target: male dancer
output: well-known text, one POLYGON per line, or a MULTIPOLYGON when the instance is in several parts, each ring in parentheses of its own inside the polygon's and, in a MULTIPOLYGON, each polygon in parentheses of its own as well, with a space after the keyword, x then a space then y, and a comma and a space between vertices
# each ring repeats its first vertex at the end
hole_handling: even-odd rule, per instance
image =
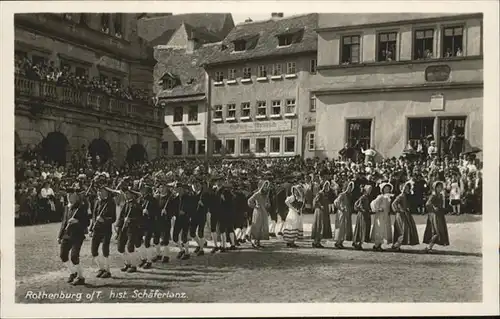
POLYGON ((206 217, 208 209, 208 195, 207 191, 200 182, 196 181, 193 184, 193 200, 196 204, 196 208, 193 213, 191 217, 190 226, 190 237, 194 239, 198 245, 195 250, 194 253, 198 256, 204 255, 203 247, 205 242, 204 237, 204 230, 206 221, 206 217))
POLYGON ((144 247, 140 247, 141 259, 139 266, 145 269, 150 269, 152 266, 152 262, 156 261, 156 256, 160 255, 160 233, 158 225, 158 218, 160 211, 157 199, 153 195, 153 190, 151 186, 144 184, 141 188, 141 192, 142 196, 141 203, 143 215, 144 239, 144 247), (151 247, 151 238, 153 241, 154 247, 151 247))
POLYGON ((98 197, 96 205, 94 207, 92 214, 92 224, 89 231, 93 234, 91 241, 91 252, 93 260, 99 269, 97 275, 98 278, 110 278, 111 276, 108 257, 109 257, 110 247, 110 243, 112 235, 112 225, 116 220, 116 204, 112 197, 106 188, 103 185, 98 188, 98 197), (98 249, 102 243, 102 248, 103 260, 99 262, 98 249))
POLYGON ((82 202, 82 196, 79 192, 78 188, 75 187, 67 190, 68 196, 68 205, 63 216, 61 227, 58 236, 58 242, 60 245, 60 257, 62 262, 66 264, 70 272, 70 275, 67 282, 73 285, 81 285, 85 284, 85 280, 80 262, 80 253, 81 247, 85 238, 85 230, 87 229, 89 222, 89 216, 82 202))
POLYGON ((158 230, 160 234, 160 255, 155 259, 163 261, 161 263, 169 263, 168 250, 168 246, 170 238, 171 228, 171 222, 173 214, 172 209, 173 205, 179 207, 175 203, 178 199, 173 192, 168 186, 165 182, 160 182, 158 193, 156 197, 158 201, 160 211, 160 215, 158 217, 158 230))
POLYGON ((140 247, 142 235, 140 231, 141 220, 143 216, 141 207, 138 202, 138 197, 140 193, 135 191, 130 187, 128 187, 125 192, 127 200, 124 206, 117 222, 118 236, 118 252, 122 254, 125 265, 120 271, 132 273, 137 271, 137 266, 139 259, 135 251, 135 249, 140 247))
POLYGON ((190 258, 188 241, 189 223, 190 216, 192 216, 194 211, 193 206, 196 207, 197 202, 194 202, 193 196, 189 189, 187 185, 179 185, 178 189, 179 205, 174 226, 172 239, 176 245, 180 248, 180 252, 178 253, 177 258, 185 260, 190 258), (179 243, 179 235, 181 235, 181 240, 179 243))

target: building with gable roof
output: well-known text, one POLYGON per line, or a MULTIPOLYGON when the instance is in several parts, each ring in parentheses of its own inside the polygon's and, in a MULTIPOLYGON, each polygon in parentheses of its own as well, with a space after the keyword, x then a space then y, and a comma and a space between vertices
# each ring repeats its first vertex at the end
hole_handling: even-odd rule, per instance
MULTIPOLYGON (((159 105, 164 111, 166 127, 163 132, 162 147, 162 154, 166 156, 206 156, 207 134, 208 86, 208 76, 203 67, 204 63, 220 51, 220 40, 225 37, 211 24, 203 25, 199 23, 192 25, 188 23, 184 19, 175 31, 169 33, 165 44, 155 46, 155 58, 157 62, 154 71, 154 89, 159 105)), ((161 35, 155 42, 164 41, 161 35)), ((231 16, 228 21, 233 21, 231 16)), ((224 26, 224 22, 219 25, 224 26)))
POLYGON ((293 156, 298 155, 313 156, 308 145, 311 138, 314 145, 314 98, 310 93, 310 83, 312 76, 316 71, 317 35, 315 31, 318 21, 318 14, 314 13, 287 17, 275 12, 268 20, 242 23, 237 25, 219 45, 219 51, 207 60, 205 67, 210 76, 209 99, 211 109, 208 114, 208 151, 210 155, 222 155, 239 157, 252 156, 264 157, 271 156, 293 156))

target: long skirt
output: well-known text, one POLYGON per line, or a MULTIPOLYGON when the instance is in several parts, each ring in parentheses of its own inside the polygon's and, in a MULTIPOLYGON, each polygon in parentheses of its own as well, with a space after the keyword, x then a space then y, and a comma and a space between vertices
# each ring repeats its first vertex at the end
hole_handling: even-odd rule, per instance
POLYGON ((358 212, 357 214, 355 227, 353 237, 353 242, 357 243, 370 242, 371 217, 369 213, 358 212))
POLYGON ((391 220, 390 215, 386 212, 379 212, 374 215, 374 219, 371 234, 371 242, 374 242, 376 244, 383 244, 384 241, 388 244, 392 242, 392 233, 391 220))
POLYGON ((283 228, 283 238, 285 242, 290 243, 303 239, 303 220, 301 215, 294 211, 290 210, 286 218, 283 228))
POLYGON ((428 213, 427 222, 423 238, 423 243, 427 244, 431 244, 431 238, 437 234, 437 238, 434 242, 435 244, 443 246, 449 246, 449 237, 448 232, 447 225, 443 211, 438 213, 428 213))
POLYGON ((312 226, 312 231, 311 238, 319 242, 321 239, 329 239, 333 237, 332 232, 330 217, 328 212, 323 210, 319 208, 316 208, 314 214, 314 220, 312 226))
POLYGON ((352 225, 352 219, 351 214, 350 214, 346 212, 342 212, 341 210, 337 210, 337 212, 335 220, 335 232, 334 237, 335 241, 351 241, 353 236, 352 225))
POLYGON ((256 208, 253 210, 251 230, 250 233, 252 238, 256 240, 269 240, 269 228, 268 213, 263 210, 256 208))
POLYGON ((403 213, 397 213, 394 224, 394 232, 393 241, 395 244, 398 240, 402 235, 402 240, 401 245, 419 245, 419 239, 416 224, 411 214, 406 212, 403 213))

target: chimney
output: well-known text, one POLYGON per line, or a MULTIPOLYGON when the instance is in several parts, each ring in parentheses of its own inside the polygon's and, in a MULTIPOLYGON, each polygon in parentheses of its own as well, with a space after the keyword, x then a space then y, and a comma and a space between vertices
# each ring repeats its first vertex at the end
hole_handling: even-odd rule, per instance
POLYGON ((271 16, 273 18, 283 18, 284 14, 282 13, 272 13, 271 16))
POLYGON ((251 18, 247 18, 244 22, 246 23, 250 22, 254 22, 253 21, 251 18))

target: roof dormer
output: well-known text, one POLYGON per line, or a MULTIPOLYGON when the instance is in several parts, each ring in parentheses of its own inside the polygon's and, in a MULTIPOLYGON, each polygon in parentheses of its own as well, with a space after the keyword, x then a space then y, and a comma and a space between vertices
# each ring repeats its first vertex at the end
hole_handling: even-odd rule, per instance
POLYGON ((276 36, 278 39, 278 47, 282 47, 292 45, 292 44, 301 42, 303 37, 304 32, 304 28, 288 28, 283 32, 281 33, 276 36))
POLYGON ((255 47, 257 43, 259 38, 259 34, 251 34, 253 35, 249 35, 242 37, 238 38, 232 41, 234 45, 234 52, 241 52, 252 49, 255 47))

